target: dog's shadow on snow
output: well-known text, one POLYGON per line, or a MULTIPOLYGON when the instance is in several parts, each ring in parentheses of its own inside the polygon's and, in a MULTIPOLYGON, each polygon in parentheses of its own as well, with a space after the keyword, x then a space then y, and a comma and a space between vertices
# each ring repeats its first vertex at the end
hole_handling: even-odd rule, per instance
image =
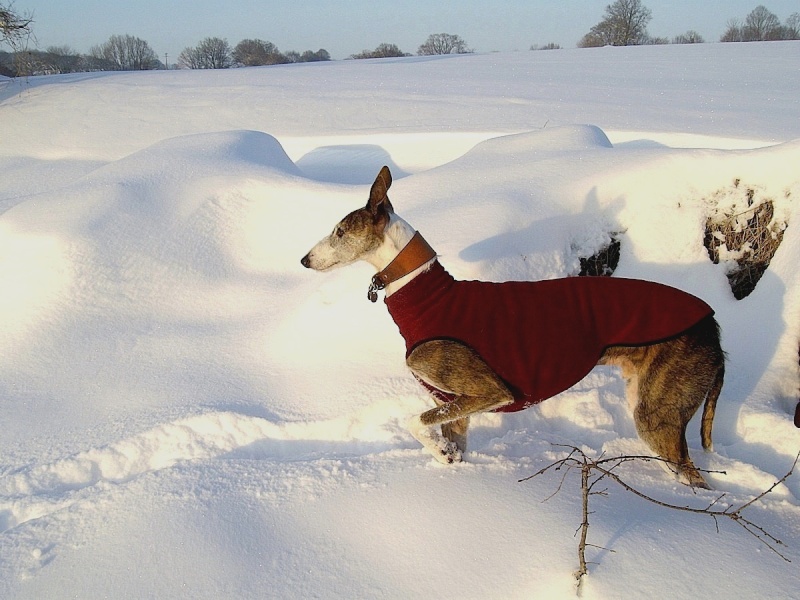
MULTIPOLYGON (((591 235, 600 232, 608 236, 619 234, 623 229, 619 223, 617 216, 625 207, 625 199, 619 197, 608 203, 601 204, 598 197, 597 189, 593 188, 587 195, 581 210, 573 214, 558 214, 534 221, 524 228, 513 231, 507 231, 472 244, 459 253, 459 258, 467 262, 499 261, 511 258, 519 258, 524 261, 529 256, 560 254, 574 252, 575 241, 588 235, 595 238, 604 236, 591 235)), ((568 265, 569 259, 578 257, 564 256, 568 265)))

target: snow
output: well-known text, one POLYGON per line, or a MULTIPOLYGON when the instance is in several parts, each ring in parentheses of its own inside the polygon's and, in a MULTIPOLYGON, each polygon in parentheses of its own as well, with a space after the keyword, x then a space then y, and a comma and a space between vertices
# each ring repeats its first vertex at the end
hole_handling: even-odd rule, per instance
MULTIPOLYGON (((573 471, 553 498, 562 474, 518 482, 566 454, 557 444, 576 445, 592 456, 648 453, 635 434, 618 372, 600 367, 572 389, 525 412, 474 418, 466 462, 445 467, 432 460, 404 429, 405 421, 431 404, 404 366, 402 341, 383 306, 365 300, 371 268, 363 263, 322 275, 304 270, 298 260, 344 214, 367 201, 368 186, 383 163, 393 168, 392 200, 398 213, 422 232, 455 277, 491 280, 550 278, 576 274, 580 260, 618 235, 623 245, 617 276, 647 278, 680 287, 707 300, 716 310, 729 360, 710 453, 701 451, 697 419, 690 424, 689 445, 693 458, 717 490, 691 492, 653 463, 629 463, 619 472, 632 486, 671 503, 704 507, 724 492, 726 505, 741 505, 785 475, 800 448, 800 433, 791 423, 798 395, 800 196, 799 42, 596 49, 322 63, 208 72, 96 73, 15 80, 0 87, 0 559, 0 598, 130 597, 257 598, 551 598, 574 597, 580 503, 579 475, 573 471), (712 265, 702 244, 706 219, 737 178, 770 197, 789 228, 767 272, 750 297, 734 300, 722 265, 712 265)), ((800 598, 800 480, 796 473, 745 513, 781 541, 786 562, 733 522, 660 509, 609 483, 608 497, 593 497, 584 598, 800 598)))

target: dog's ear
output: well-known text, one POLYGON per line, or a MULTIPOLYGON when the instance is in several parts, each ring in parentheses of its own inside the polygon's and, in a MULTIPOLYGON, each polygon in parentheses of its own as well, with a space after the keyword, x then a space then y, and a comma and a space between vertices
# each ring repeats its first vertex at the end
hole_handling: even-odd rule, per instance
POLYGON ((371 188, 370 195, 367 207, 376 219, 384 212, 393 212, 393 208, 387 194, 392 182, 390 170, 387 166, 383 166, 376 178, 371 188))
POLYGON ((376 179, 381 179, 385 184, 386 190, 390 189, 392 182, 392 178, 391 173, 389 167, 384 165, 381 169, 376 179))

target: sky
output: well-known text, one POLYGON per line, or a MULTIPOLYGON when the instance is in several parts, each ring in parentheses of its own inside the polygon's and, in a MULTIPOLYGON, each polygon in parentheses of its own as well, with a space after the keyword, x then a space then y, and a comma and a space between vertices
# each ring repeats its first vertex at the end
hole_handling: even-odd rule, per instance
MULTIPOLYGON (((33 13, 35 33, 39 49, 65 45, 82 54, 116 34, 129 34, 147 41, 163 61, 166 54, 171 63, 185 47, 195 46, 206 37, 223 37, 233 46, 243 39, 256 38, 273 42, 282 52, 327 49, 333 59, 341 59, 366 49, 373 49, 382 43, 396 44, 403 52, 414 53, 431 33, 458 34, 476 52, 528 50, 532 45, 556 43, 566 48, 574 47, 583 35, 602 18, 609 0, 513 0, 490 3, 479 0, 354 0, 334 2, 307 0, 228 0, 224 3, 208 0, 138 0, 134 2, 109 2, 105 0, 12 0, 18 13, 33 13)), ((730 18, 742 19, 759 4, 760 0, 671 0, 667 2, 644 0, 653 15, 648 30, 651 35, 670 38, 695 29, 709 42, 718 40, 730 18)), ((781 21, 800 8, 797 0, 761 0, 781 21)))

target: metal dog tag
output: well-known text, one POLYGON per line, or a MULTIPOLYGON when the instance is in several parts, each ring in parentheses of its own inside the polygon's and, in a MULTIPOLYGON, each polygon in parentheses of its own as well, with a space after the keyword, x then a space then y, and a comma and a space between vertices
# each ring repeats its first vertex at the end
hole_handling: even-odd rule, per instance
POLYGON ((377 291, 384 289, 385 285, 379 278, 378 275, 374 275, 369 286, 367 295, 369 300, 374 304, 377 300, 378 296, 377 291))

